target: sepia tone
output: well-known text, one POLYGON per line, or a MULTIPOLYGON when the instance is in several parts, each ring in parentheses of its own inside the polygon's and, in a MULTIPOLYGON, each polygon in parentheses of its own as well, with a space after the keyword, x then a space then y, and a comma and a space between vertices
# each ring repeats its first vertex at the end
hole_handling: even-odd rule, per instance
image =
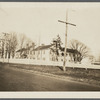
POLYGON ((58 91, 99 91, 100 89, 100 48, 99 44, 100 42, 99 35, 100 30, 99 26, 100 26, 99 20, 100 16, 100 3, 83 3, 85 4, 79 3, 40 3, 2 3, 1 1, 0 6, 0 69, 1 67, 0 74, 0 91, 58 91))

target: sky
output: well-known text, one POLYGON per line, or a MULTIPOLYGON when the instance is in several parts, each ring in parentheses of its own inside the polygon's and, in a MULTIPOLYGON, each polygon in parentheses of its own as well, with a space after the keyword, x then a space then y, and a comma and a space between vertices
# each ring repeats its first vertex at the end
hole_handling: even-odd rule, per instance
POLYGON ((75 39, 80 41, 87 45, 90 48, 93 55, 97 55, 100 54, 100 45, 99 47, 100 39, 100 3, 37 3, 24 3, 26 2, 20 3, 6 3, 0 2, 0 33, 5 32, 10 32, 23 33, 25 34, 34 41, 37 45, 42 44, 50 44, 54 37, 55 39, 58 34, 61 38, 64 45, 65 39, 66 25, 62 23, 58 22, 58 20, 66 21, 66 15, 67 17, 67 22, 71 23, 76 24, 76 28, 75 26, 68 25, 67 27, 68 31, 67 29, 68 38, 67 36, 68 42, 68 44, 70 40, 75 39))

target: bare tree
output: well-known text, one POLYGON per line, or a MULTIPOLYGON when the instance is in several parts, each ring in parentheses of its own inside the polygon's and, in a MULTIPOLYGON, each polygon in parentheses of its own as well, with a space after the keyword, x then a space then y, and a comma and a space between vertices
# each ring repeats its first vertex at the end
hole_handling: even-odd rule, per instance
POLYGON ((24 34, 20 34, 19 37, 19 48, 21 49, 26 45, 24 45, 26 41, 26 35, 24 34))
POLYGON ((9 37, 7 49, 8 49, 9 57, 9 59, 11 55, 13 59, 14 58, 16 50, 18 43, 17 34, 14 32, 13 32, 9 34, 10 36, 9 37))
POLYGON ((4 42, 5 41, 1 40, 1 47, 0 51, 1 55, 1 58, 3 58, 4 52, 4 42))
POLYGON ((18 45, 20 52, 20 57, 23 58, 23 55, 27 55, 26 56, 29 54, 30 46, 31 48, 32 44, 35 44, 33 41, 24 34, 19 34, 19 45, 18 45), (23 50, 27 50, 24 52, 25 54, 23 54, 23 50))
POLYGON ((2 33, 2 37, 1 41, 2 39, 1 43, 1 47, 2 45, 1 50, 1 57, 4 58, 8 58, 9 57, 10 59, 11 55, 13 58, 15 55, 15 53, 18 41, 17 40, 17 34, 15 32, 9 33, 4 32, 2 33))
POLYGON ((18 37, 19 40, 18 45, 18 49, 20 49, 20 57, 22 54, 22 49, 25 48, 26 44, 26 38, 27 38, 25 34, 19 34, 18 37))
POLYGON ((30 52, 29 51, 29 48, 34 44, 35 46, 35 44, 32 40, 25 36, 27 35, 23 34, 20 34, 18 35, 14 32, 10 33, 4 33, 3 37, 1 41, 1 51, 0 49, 1 53, 1 54, 2 59, 5 55, 5 58, 9 58, 7 57, 12 58, 10 57, 14 58, 16 51, 16 49, 20 49, 20 54, 21 56, 23 51, 21 49, 25 50, 26 48, 26 53, 30 52), (5 35, 6 34, 8 35, 5 35))
POLYGON ((90 49, 83 43, 77 40, 71 40, 69 46, 70 48, 78 51, 78 53, 77 57, 73 57, 80 62, 81 62, 82 59, 89 56, 90 49))
POLYGON ((0 41, 0 48, 1 58, 6 58, 7 54, 7 46, 6 42, 7 44, 8 33, 2 32, 1 36, 0 37, 1 38, 0 41))

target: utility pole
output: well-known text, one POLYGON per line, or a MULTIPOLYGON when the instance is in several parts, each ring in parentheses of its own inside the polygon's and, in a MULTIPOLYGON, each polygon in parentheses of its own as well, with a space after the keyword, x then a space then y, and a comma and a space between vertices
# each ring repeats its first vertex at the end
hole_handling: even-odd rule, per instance
POLYGON ((67 48, 67 35, 68 25, 67 27, 68 24, 73 26, 77 26, 75 24, 69 23, 67 22, 68 18, 68 16, 66 16, 66 22, 59 20, 57 21, 65 24, 66 24, 66 28, 65 39, 65 44, 64 55, 63 68, 64 73, 66 70, 65 68, 66 64, 66 60, 67 48))

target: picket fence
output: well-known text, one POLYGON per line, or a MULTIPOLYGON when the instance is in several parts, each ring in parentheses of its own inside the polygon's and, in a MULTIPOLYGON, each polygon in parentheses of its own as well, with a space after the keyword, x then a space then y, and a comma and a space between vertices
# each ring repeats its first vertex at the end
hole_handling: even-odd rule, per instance
MULTIPOLYGON (((53 66, 61 66, 62 67, 63 66, 63 62, 58 61, 60 62, 56 61, 44 61, 29 59, 0 59, 0 62, 7 63, 12 63, 25 64, 36 65, 40 65, 53 66)), ((86 64, 82 64, 74 63, 66 62, 66 67, 76 68, 80 68, 91 69, 100 69, 100 65, 86 64)))

